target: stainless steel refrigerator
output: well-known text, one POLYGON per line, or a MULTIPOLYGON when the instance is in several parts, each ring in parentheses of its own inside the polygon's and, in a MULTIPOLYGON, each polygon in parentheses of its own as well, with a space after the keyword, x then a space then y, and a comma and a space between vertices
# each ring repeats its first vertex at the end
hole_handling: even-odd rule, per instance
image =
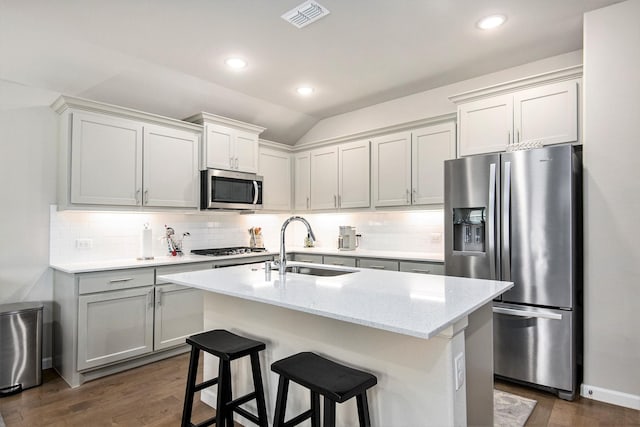
POLYGON ((494 372, 497 376, 546 389, 565 399, 573 399, 577 392, 581 339, 581 253, 581 155, 579 147, 565 145, 499 154, 468 157, 445 162, 445 270, 447 275, 513 281, 515 286, 493 303, 494 321, 494 372))

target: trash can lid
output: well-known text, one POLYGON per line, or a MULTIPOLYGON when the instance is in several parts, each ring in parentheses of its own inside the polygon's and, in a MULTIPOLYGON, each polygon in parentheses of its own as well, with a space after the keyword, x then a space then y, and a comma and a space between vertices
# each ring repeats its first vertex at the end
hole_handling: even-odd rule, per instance
POLYGON ((0 315, 14 314, 27 311, 38 310, 42 310, 43 304, 39 302, 22 302, 18 303, 4 304, 0 305, 0 315))

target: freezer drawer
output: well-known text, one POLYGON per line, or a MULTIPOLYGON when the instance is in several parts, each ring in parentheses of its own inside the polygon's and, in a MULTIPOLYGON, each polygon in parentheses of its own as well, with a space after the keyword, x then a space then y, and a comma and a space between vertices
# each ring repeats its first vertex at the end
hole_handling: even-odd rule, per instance
POLYGON ((494 303, 494 371, 496 375, 557 389, 564 394, 575 392, 577 371, 576 364, 576 353, 574 312, 566 310, 546 309, 517 305, 494 303))

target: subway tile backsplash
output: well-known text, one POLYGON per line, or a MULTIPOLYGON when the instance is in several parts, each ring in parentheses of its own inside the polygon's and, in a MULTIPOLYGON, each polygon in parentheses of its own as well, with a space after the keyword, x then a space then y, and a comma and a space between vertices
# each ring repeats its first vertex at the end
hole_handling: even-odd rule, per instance
MULTIPOLYGON (((261 227, 266 248, 278 251, 281 225, 291 214, 241 214, 230 212, 210 212, 189 214, 177 213, 153 213, 58 211, 56 206, 52 205, 50 211, 50 263, 59 263, 134 258, 140 255, 141 245, 141 231, 147 222, 153 231, 152 251, 154 256, 168 255, 166 240, 163 240, 165 224, 173 228, 180 238, 187 231, 190 235, 183 238, 183 252, 188 253, 191 249, 236 246, 246 246, 250 243, 248 229, 253 226, 261 227)), ((302 214, 310 223, 317 237, 316 247, 336 248, 339 225, 353 225, 362 236, 360 247, 367 250, 408 251, 435 253, 443 253, 443 214, 441 209, 403 212, 306 213, 302 214)), ((294 222, 287 228, 286 241, 288 246, 302 246, 307 229, 299 222, 294 222)))

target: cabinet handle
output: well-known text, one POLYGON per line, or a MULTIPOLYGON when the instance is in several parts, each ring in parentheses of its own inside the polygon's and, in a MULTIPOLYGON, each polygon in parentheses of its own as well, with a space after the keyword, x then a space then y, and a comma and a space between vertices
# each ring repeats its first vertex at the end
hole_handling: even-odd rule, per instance
POLYGON ((300 262, 314 263, 313 262, 313 260, 307 259, 301 259, 300 262))
POLYGON ((507 144, 511 144, 511 133, 512 132, 508 131, 508 137, 507 144))
POLYGON ((237 156, 235 159, 235 169, 239 169, 239 160, 237 156))
POLYGON ((148 307, 151 309, 153 309, 153 297, 154 291, 152 288, 147 294, 148 307))
POLYGON ((429 274, 430 272, 430 270, 420 269, 411 269, 411 272, 425 274, 429 274))
POLYGON ((148 204, 148 190, 147 188, 144 192, 144 195, 143 204, 148 204))
POLYGON ((234 157, 230 157, 229 160, 229 164, 231 169, 234 169, 234 157))
POLYGON ((385 266, 379 265, 370 265, 369 268, 374 269, 384 270, 385 268, 385 266))
POLYGON ((156 293, 156 306, 159 307, 162 305, 162 292, 160 291, 156 293))
POLYGON ((520 141, 520 135, 519 128, 516 132, 516 142, 519 143, 520 141))
POLYGON ((415 203, 416 203, 417 199, 417 189, 414 188, 412 191, 412 204, 415 203))
POLYGON ((341 207, 341 195, 338 195, 338 207, 341 207))
POLYGON ((343 266, 344 266, 344 263, 333 262, 335 263, 330 263, 330 265, 343 266))
POLYGON ((141 190, 139 189, 137 189, 135 193, 135 202, 137 204, 135 205, 140 204, 140 196, 141 190))
POLYGON ((410 204, 411 203, 410 196, 410 190, 408 189, 406 189, 406 198, 407 204, 410 204))
POLYGON ((133 280, 133 278, 120 278, 116 279, 112 279, 108 281, 111 283, 125 282, 133 280))
POLYGON ((334 193, 334 207, 337 207, 337 197, 334 193))
POLYGON ((310 198, 308 197, 306 197, 306 208, 309 209, 310 205, 310 198))

